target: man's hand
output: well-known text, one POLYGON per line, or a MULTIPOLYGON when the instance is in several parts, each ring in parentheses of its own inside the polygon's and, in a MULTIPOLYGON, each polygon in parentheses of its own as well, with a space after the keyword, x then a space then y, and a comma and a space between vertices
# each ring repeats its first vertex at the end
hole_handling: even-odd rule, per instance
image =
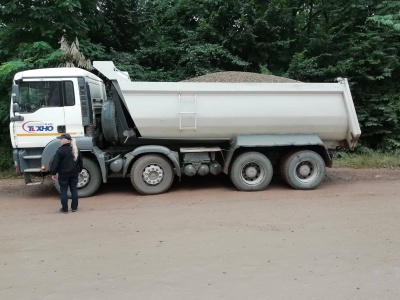
POLYGON ((52 179, 54 182, 57 178, 57 175, 52 175, 52 179))

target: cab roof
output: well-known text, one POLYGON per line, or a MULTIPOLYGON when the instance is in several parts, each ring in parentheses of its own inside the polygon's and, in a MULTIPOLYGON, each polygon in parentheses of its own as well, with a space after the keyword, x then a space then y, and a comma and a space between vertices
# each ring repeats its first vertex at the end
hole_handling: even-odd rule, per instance
POLYGON ((97 81, 102 81, 102 79, 95 75, 90 72, 80 68, 72 67, 62 67, 60 68, 50 68, 36 69, 19 72, 14 75, 14 80, 41 78, 53 78, 84 77, 88 77, 97 81))

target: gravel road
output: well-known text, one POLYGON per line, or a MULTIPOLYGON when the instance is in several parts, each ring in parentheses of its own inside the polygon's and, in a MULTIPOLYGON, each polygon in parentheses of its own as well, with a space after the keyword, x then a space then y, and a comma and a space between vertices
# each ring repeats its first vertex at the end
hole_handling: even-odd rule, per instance
POLYGON ((361 170, 329 169, 327 177, 318 190, 310 191, 296 191, 288 188, 278 179, 274 179, 267 191, 250 193, 238 192, 225 176, 187 179, 175 184, 167 194, 152 196, 141 196, 134 192, 129 180, 112 180, 93 197, 80 200, 78 213, 58 214, 59 204, 58 195, 48 179, 41 187, 25 187, 22 180, 2 180, 0 186, 0 299, 231 299, 400 299, 400 196, 400 170, 361 170))

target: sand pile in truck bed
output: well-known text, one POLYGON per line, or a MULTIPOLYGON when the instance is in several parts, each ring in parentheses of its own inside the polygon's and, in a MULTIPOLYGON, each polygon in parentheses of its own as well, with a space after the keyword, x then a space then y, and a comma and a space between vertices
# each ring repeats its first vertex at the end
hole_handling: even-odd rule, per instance
POLYGON ((189 79, 182 81, 185 82, 220 82, 243 83, 248 82, 259 83, 290 83, 301 82, 292 79, 271 75, 267 75, 256 73, 246 72, 228 71, 226 72, 220 72, 212 73, 189 79))

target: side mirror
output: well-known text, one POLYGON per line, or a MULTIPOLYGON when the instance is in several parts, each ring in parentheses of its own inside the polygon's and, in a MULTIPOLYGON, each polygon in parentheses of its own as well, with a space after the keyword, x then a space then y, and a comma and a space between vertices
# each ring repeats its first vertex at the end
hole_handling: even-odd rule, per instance
POLYGON ((24 121, 24 117, 19 114, 20 110, 19 104, 18 103, 14 103, 12 107, 13 113, 14 113, 14 117, 12 117, 9 119, 13 122, 18 121, 24 121))
POLYGON ((11 98, 12 96, 12 101, 14 104, 18 102, 18 101, 16 93, 12 93, 11 98))
POLYGON ((20 109, 19 104, 14 102, 13 105, 12 109, 13 107, 13 112, 15 113, 20 112, 20 109))

